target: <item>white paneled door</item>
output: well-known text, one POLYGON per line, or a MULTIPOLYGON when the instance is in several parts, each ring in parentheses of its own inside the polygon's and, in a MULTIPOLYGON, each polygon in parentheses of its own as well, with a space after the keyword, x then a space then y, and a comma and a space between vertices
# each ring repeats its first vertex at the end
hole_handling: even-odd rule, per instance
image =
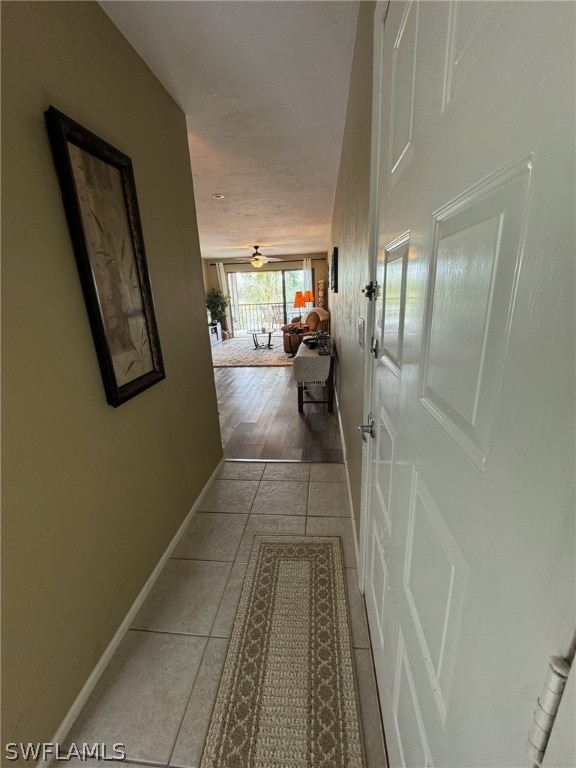
MULTIPOLYGON (((362 523, 364 585, 391 768, 531 767, 528 737, 550 657, 568 652, 575 618, 574 446, 575 376, 575 4, 571 2, 412 2, 376 6, 374 65, 372 217, 374 274, 379 290, 370 305, 374 340, 366 408, 376 421, 366 452, 367 491, 362 523)), ((544 766, 575 766, 574 699, 564 698, 544 766)))

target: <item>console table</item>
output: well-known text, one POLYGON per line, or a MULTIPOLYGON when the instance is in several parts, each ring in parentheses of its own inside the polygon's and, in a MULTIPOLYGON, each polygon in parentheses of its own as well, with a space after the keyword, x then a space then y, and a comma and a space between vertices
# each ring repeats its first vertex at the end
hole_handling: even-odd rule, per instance
POLYGON ((333 354, 327 355, 319 355, 317 349, 309 349, 303 342, 299 347, 293 362, 293 376, 298 385, 298 411, 302 413, 304 404, 321 403, 327 403, 329 412, 333 413, 333 399, 334 393, 333 378, 334 358, 333 354), (304 400, 304 393, 305 387, 314 385, 325 386, 327 390, 327 400, 304 400))
POLYGON ((215 324, 209 324, 209 333, 210 343, 211 347, 214 346, 221 341, 222 337, 222 331, 220 322, 215 324))
POLYGON ((274 329, 262 328, 260 329, 247 329, 247 333, 251 334, 253 339, 254 345, 256 349, 263 349, 265 348, 272 349, 271 337, 274 329), (258 338, 259 334, 261 336, 268 336, 268 339, 267 343, 259 343, 258 338))

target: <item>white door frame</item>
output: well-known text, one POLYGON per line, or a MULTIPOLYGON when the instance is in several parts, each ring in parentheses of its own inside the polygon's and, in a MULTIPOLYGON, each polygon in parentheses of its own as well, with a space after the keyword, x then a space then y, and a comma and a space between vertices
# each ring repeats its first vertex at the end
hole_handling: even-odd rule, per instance
MULTIPOLYGON (((373 282, 376 278, 377 234, 379 140, 380 124, 380 110, 374 107, 380 100, 380 83, 377 78, 373 78, 372 93, 371 158, 369 221, 369 252, 368 256, 369 280, 373 282)), ((360 520, 360 537, 358 580, 360 592, 364 593, 368 529, 369 476, 371 457, 374 441, 370 440, 362 445, 361 509, 360 520)), ((367 419, 371 405, 372 391, 372 356, 371 345, 374 322, 374 302, 367 299, 366 321, 368 336, 365 346, 364 372, 363 420, 367 419)), ((376 5, 374 15, 373 44, 373 61, 381 59, 380 50, 383 37, 382 33, 391 0, 380 0, 376 5)))

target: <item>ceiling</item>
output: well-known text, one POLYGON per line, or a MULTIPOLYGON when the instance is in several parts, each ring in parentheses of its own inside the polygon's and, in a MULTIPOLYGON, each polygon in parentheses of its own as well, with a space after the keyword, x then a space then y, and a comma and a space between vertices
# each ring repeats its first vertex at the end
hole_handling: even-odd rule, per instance
POLYGON ((346 110, 358 5, 357 0, 136 0, 124 3, 113 0, 100 4, 186 114, 202 258, 211 259, 249 256, 255 243, 265 256, 285 256, 327 252, 346 110), (212 194, 223 194, 224 199, 213 199, 212 194))

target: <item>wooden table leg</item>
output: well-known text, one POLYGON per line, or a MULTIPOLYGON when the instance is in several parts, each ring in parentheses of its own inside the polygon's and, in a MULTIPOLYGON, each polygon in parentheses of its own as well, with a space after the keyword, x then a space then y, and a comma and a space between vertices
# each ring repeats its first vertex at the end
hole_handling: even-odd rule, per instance
POLYGON ((303 404, 304 404, 303 400, 304 384, 299 383, 297 387, 298 399, 298 410, 299 412, 303 412, 303 404))
POLYGON ((330 365, 330 369, 328 378, 327 383, 327 390, 328 410, 331 414, 333 411, 334 390, 333 377, 334 358, 331 358, 330 365))
POLYGON ((289 334, 288 337, 289 339, 290 353, 293 357, 296 355, 297 349, 297 347, 295 351, 294 347, 295 343, 295 339, 299 338, 300 337, 296 334, 289 334))

